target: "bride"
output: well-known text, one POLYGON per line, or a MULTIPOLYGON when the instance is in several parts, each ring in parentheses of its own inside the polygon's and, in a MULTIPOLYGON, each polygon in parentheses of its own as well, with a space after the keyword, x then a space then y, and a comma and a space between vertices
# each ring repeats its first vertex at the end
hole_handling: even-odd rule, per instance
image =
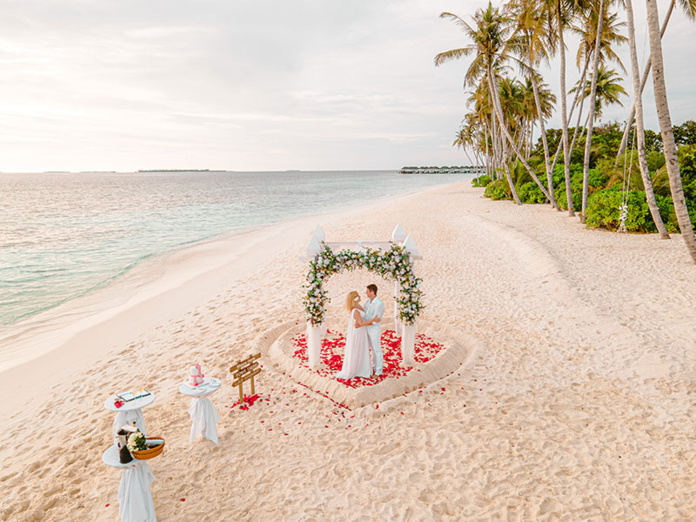
POLYGON ((351 291, 346 298, 346 308, 350 312, 343 363, 341 371, 335 377, 339 379, 351 379, 355 377, 371 377, 372 372, 369 343, 366 330, 364 327, 380 321, 379 316, 369 321, 364 321, 364 310, 360 304, 360 294, 356 291, 351 291))

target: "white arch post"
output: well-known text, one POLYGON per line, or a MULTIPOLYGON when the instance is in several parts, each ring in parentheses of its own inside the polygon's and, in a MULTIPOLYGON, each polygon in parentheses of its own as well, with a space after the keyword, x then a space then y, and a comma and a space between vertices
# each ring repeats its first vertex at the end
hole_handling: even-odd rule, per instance
MULTIPOLYGON (((415 362, 415 345, 416 325, 415 321, 411 324, 401 324, 401 333, 402 341, 401 343, 402 359, 404 365, 413 365, 415 362)), ((405 251, 409 253, 409 257, 413 265, 415 260, 422 257, 418 255, 418 250, 412 237, 408 234, 403 243, 403 247, 405 251)), ((399 317, 397 313, 396 317, 399 317)))

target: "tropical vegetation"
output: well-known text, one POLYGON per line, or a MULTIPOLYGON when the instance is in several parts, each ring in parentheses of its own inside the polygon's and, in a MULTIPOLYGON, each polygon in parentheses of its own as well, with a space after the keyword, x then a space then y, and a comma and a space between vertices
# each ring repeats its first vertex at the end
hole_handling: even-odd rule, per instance
POLYGON ((683 10, 690 19, 696 18, 696 0, 672 0, 661 26, 655 0, 646 0, 650 53, 642 72, 638 62, 632 1, 596 0, 510 0, 496 8, 491 2, 466 19, 445 11, 440 17, 456 24, 464 33, 465 45, 435 55, 435 66, 457 59, 470 59, 464 77, 467 109, 453 145, 464 149, 472 164, 485 165, 485 175, 478 176, 473 184, 484 187, 486 197, 513 200, 516 204, 533 203, 547 204, 574 217, 578 211, 580 220, 588 226, 631 232, 656 232, 666 240, 670 233, 680 232, 691 258, 696 262, 696 240, 693 225, 696 220, 696 121, 673 126, 666 91, 661 40, 675 6, 683 10), (651 74, 660 130, 656 133, 644 127, 643 90, 651 74), (567 43, 578 39, 574 60, 581 79, 570 89, 566 88, 566 53, 570 51, 567 43), (552 63, 559 63, 560 93, 553 94, 541 74, 541 65, 552 63), (602 123, 600 119, 608 105, 626 103, 627 115, 626 123, 602 123), (616 50, 626 44, 630 50, 630 63, 623 64, 616 50), (548 129, 545 123, 559 110, 561 129, 548 129))

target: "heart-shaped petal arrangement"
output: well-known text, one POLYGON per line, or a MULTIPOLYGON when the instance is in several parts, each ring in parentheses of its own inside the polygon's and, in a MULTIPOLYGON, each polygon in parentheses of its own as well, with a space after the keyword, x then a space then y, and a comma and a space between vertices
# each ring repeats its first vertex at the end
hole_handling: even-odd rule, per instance
POLYGON ((346 407, 355 408, 397 397, 442 379, 455 371, 472 365, 477 357, 484 353, 485 347, 478 339, 451 328, 419 321, 415 347, 415 365, 404 367, 401 363, 401 340, 393 329, 387 328, 382 333, 382 347, 384 354, 384 371, 380 377, 339 380, 334 377, 342 365, 345 339, 342 333, 329 331, 322 342, 321 367, 315 368, 308 367, 307 348, 304 325, 298 322, 287 323, 259 337, 256 344, 258 349, 271 360, 276 367, 296 381, 346 407))

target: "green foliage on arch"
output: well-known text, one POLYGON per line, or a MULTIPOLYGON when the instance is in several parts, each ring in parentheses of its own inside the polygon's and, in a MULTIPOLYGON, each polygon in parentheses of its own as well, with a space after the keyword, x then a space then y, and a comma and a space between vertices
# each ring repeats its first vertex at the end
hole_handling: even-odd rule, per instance
POLYGON ((330 299, 323 285, 331 276, 342 271, 363 268, 400 283, 401 288, 398 300, 400 321, 411 326, 424 307, 421 301, 422 295, 420 288, 423 279, 415 277, 409 253, 401 246, 393 245, 388 251, 366 248, 362 252, 345 249, 334 254, 327 246, 312 259, 306 278, 307 283, 303 287, 306 291, 304 303, 307 320, 315 327, 324 322, 326 306, 330 299))

